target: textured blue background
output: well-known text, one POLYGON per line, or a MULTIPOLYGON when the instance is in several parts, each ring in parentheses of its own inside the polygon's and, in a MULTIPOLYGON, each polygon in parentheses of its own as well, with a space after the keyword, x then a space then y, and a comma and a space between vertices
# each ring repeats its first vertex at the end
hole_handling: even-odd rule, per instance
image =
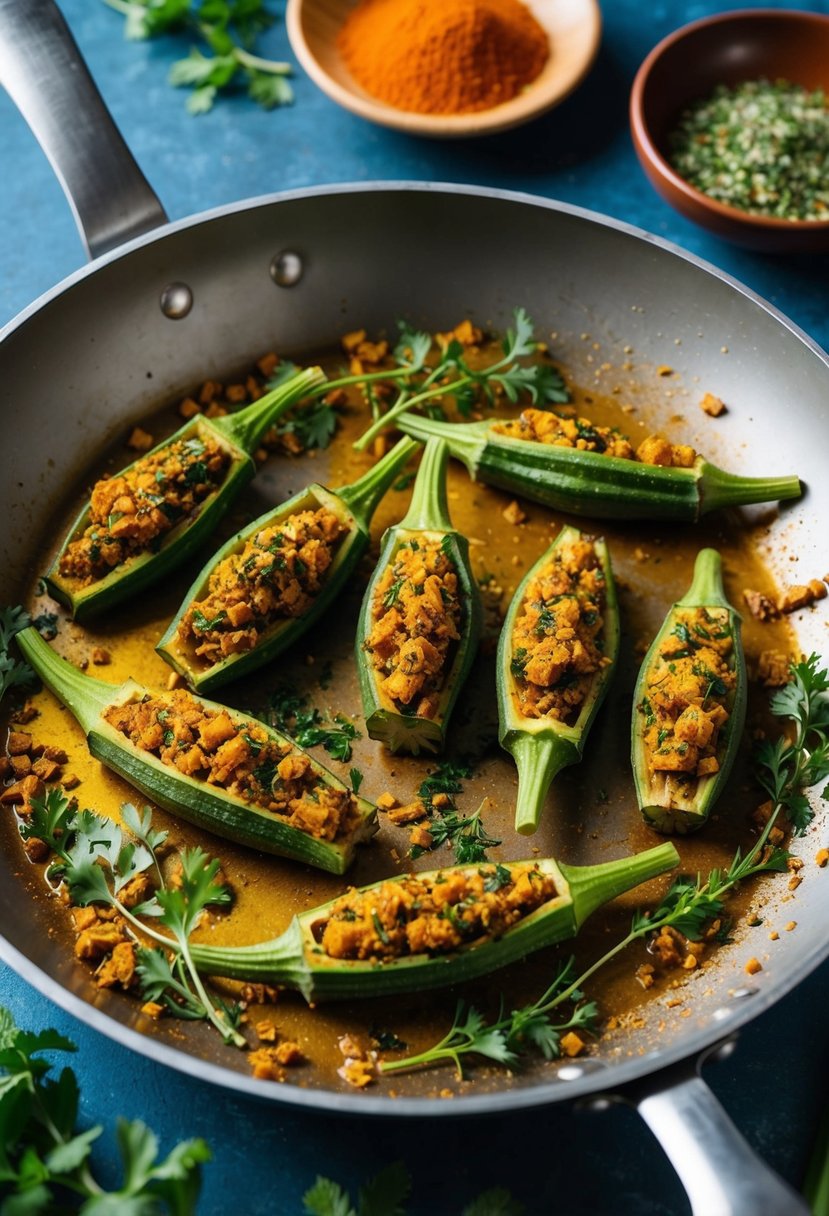
MULTIPOLYGON (((166 86, 168 63, 182 52, 166 43, 128 44, 121 39, 122 20, 96 0, 63 0, 61 6, 128 143, 173 219, 252 195, 334 181, 384 178, 460 181, 531 191, 609 213, 672 240, 727 270, 773 302, 825 346, 829 346, 829 258, 772 258, 745 252, 721 243, 677 216, 650 190, 635 160, 627 128, 627 95, 636 68, 653 43, 679 25, 726 7, 718 3, 612 1, 604 8, 605 32, 597 63, 583 87, 556 112, 517 133, 469 143, 434 143, 375 128, 336 108, 301 75, 296 81, 296 106, 266 115, 244 98, 221 102, 211 115, 194 120, 184 111, 184 95, 166 86)), ((55 1025, 78 1042, 84 1122, 110 1122, 116 1114, 145 1118, 168 1146, 183 1135, 202 1135, 213 1145, 214 1161, 205 1169, 201 1213, 284 1214, 301 1212, 301 1195, 320 1171, 354 1187, 388 1161, 403 1159, 415 1177, 412 1213, 451 1216, 484 1187, 505 1184, 525 1203, 528 1216, 583 1214, 670 1216, 687 1211, 685 1199, 658 1147, 634 1113, 620 1107, 600 1116, 560 1108, 436 1127, 345 1121, 285 1111, 227 1096, 140 1059, 66 1016, 4 968, 0 968, 0 1001, 30 1028, 55 1025)), ((796 1185, 801 1179, 824 1094, 829 1051, 823 1012, 829 1003, 829 966, 746 1029, 733 1059, 707 1069, 707 1078, 752 1145, 796 1185)), ((84 261, 81 247, 61 191, 23 121, 0 94, 0 324, 84 261)), ((290 56, 283 28, 277 26, 262 44, 278 58, 290 56)), ((97 1157, 105 1171, 111 1164, 112 1140, 105 1139, 97 1157)))

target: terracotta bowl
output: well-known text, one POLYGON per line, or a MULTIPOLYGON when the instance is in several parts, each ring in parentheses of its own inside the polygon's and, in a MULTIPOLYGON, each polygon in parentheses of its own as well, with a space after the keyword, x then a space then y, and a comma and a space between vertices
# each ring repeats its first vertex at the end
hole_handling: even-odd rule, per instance
POLYGON ((600 43, 601 21, 598 0, 525 0, 527 6, 549 35, 551 49, 550 58, 538 77, 515 98, 487 110, 458 115, 421 114, 397 109, 369 95, 351 76, 337 49, 337 35, 348 13, 356 6, 357 0, 288 0, 285 19, 288 36, 298 61, 317 86, 342 107, 374 123, 413 134, 441 138, 460 138, 490 134, 519 126, 554 108, 579 84, 590 68, 600 43))
POLYGON ((794 221, 753 215, 713 200, 687 183, 667 162, 668 138, 685 106, 709 95, 718 84, 730 85, 757 78, 784 79, 811 89, 822 88, 829 94, 829 16, 810 12, 756 9, 736 11, 700 20, 676 31, 652 49, 636 75, 630 99, 630 118, 635 150, 652 185, 676 210, 719 236, 747 247, 768 252, 829 252, 829 221, 794 221))

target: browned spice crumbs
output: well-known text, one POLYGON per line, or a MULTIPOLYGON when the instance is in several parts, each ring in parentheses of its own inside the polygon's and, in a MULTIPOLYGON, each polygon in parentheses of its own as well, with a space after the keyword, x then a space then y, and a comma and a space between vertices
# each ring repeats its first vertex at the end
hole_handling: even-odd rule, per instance
POLYGON ((706 392, 699 404, 701 409, 708 415, 712 417, 718 417, 727 411, 725 404, 720 398, 709 392, 706 392))
POLYGON ((763 593, 746 588, 743 591, 743 598, 752 616, 759 621, 764 622, 779 618, 780 611, 776 603, 763 593))

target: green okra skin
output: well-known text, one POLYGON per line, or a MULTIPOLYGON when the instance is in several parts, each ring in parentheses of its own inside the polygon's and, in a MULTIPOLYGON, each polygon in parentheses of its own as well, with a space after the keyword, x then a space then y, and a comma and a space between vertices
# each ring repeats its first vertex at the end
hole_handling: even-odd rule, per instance
MULTIPOLYGON (((286 412, 326 380, 324 374, 317 366, 298 373, 256 402, 233 414, 213 419, 198 415, 151 451, 158 452, 178 441, 208 435, 230 453, 230 463, 222 483, 200 503, 196 511, 180 521, 161 537, 158 547, 135 554, 92 583, 78 587, 78 580, 60 575, 60 561, 68 545, 83 534, 90 521, 90 504, 86 505, 75 519, 63 544, 44 577, 51 594, 68 607, 75 620, 83 621, 148 588, 187 559, 216 527, 239 493, 255 474, 256 466, 252 456, 266 431, 286 412)), ((120 472, 125 473, 152 453, 146 453, 120 472)))
POLYGON ((516 805, 515 826, 518 832, 529 836, 537 829, 552 782, 561 768, 580 762, 590 728, 602 703, 617 664, 620 632, 618 606, 609 552, 602 538, 593 542, 604 573, 605 589, 603 653, 611 661, 594 675, 591 687, 575 722, 571 726, 552 718, 529 718, 520 713, 515 678, 512 669, 515 652, 513 637, 516 623, 523 606, 528 585, 553 556, 557 548, 586 537, 576 529, 568 526, 562 529, 553 543, 523 578, 511 602, 499 640, 496 674, 501 745, 513 756, 518 772, 519 781, 516 805))
POLYGON ((443 440, 433 438, 427 442, 416 480, 409 509, 403 520, 385 532, 378 562, 363 599, 356 635, 356 659, 364 716, 369 737, 383 741, 392 753, 405 752, 414 754, 442 751, 451 713, 476 656, 481 629, 482 613, 479 591, 470 566, 468 541, 451 526, 446 495, 446 469, 449 449, 443 440), (451 654, 447 654, 447 667, 437 710, 432 718, 403 713, 380 687, 381 673, 375 667, 367 645, 373 625, 373 610, 380 581, 403 545, 438 543, 444 547, 455 568, 462 611, 460 638, 451 654))
MULTIPOLYGON (((31 626, 15 635, 19 649, 51 692, 71 711, 85 733, 90 752, 108 768, 117 773, 158 806, 218 836, 269 853, 297 860, 335 874, 343 874, 354 859, 356 845, 369 839, 377 831, 375 807, 365 799, 355 798, 361 818, 350 836, 333 841, 317 839, 293 827, 278 816, 196 778, 185 775, 147 751, 139 748, 103 719, 105 709, 140 699, 149 692, 131 679, 119 687, 87 676, 56 653, 31 626)), ((258 725, 276 742, 289 745, 292 752, 306 755, 317 778, 339 791, 348 788, 338 778, 287 737, 256 720, 258 725)), ((233 722, 241 727, 252 720, 246 715, 201 698, 194 698, 203 708, 227 712, 233 722)))
POLYGON ((694 522, 701 516, 717 508, 800 498, 803 489, 797 476, 760 478, 744 477, 724 471, 698 456, 692 468, 662 467, 592 452, 512 438, 494 431, 492 419, 471 423, 449 423, 406 412, 394 421, 399 430, 424 441, 433 435, 446 439, 452 456, 464 463, 473 478, 558 510, 599 519, 629 520, 642 519, 694 522))
MULTIPOLYGON (((406 955, 396 959, 346 960, 329 957, 318 944, 323 926, 336 900, 296 916, 281 938, 246 946, 191 946, 192 959, 199 970, 210 975, 267 983, 299 991, 309 1003, 374 997, 419 992, 472 980, 520 960, 535 951, 576 936, 585 920, 603 904, 676 866, 680 860, 672 843, 666 843, 633 856, 592 866, 567 866, 550 859, 505 863, 509 865, 535 865, 555 880, 556 896, 504 932, 500 938, 485 937, 451 953, 406 955)), ((426 873, 425 877, 484 867, 455 866, 426 873)), ((377 883, 360 889, 363 894, 383 884, 377 883)), ((407 876, 399 876, 382 882, 401 882, 407 876)))
POLYGON ((179 609, 156 647, 162 658, 184 677, 190 687, 199 692, 210 691, 257 668, 277 656, 306 632, 337 599, 368 547, 370 522, 379 501, 419 445, 413 440, 401 439, 397 445, 352 485, 334 491, 314 483, 254 521, 236 534, 208 560, 187 592, 179 609), (247 541, 263 529, 274 526, 296 512, 325 507, 337 515, 347 530, 340 541, 323 586, 311 605, 300 616, 279 618, 263 629, 255 647, 231 655, 219 662, 211 664, 197 655, 192 641, 184 642, 178 632, 182 620, 192 603, 205 599, 213 573, 222 562, 243 550, 247 541))
POLYGON ((685 834, 697 831, 706 822, 727 781, 740 745, 746 717, 747 681, 744 653, 741 638, 741 618, 728 601, 722 581, 722 562, 718 551, 709 548, 701 550, 696 559, 692 583, 685 595, 672 606, 644 658, 634 691, 631 736, 631 759, 638 803, 646 822, 659 832, 685 834), (649 708, 647 698, 648 674, 658 655, 663 641, 675 631, 682 608, 706 608, 724 611, 732 639, 731 665, 737 681, 729 708, 729 717, 718 735, 717 758, 720 767, 716 773, 686 781, 668 773, 651 770, 645 745, 649 708))

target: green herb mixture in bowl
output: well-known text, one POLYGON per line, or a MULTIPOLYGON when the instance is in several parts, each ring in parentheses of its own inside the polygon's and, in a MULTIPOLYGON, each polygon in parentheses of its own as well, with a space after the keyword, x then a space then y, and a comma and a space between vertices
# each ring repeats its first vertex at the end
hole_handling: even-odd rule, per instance
POLYGON ((684 216, 731 241, 768 252, 819 252, 829 248, 829 16, 813 13, 750 9, 704 19, 676 31, 656 46, 640 67, 631 93, 630 112, 633 140, 642 166, 657 191, 684 216))

